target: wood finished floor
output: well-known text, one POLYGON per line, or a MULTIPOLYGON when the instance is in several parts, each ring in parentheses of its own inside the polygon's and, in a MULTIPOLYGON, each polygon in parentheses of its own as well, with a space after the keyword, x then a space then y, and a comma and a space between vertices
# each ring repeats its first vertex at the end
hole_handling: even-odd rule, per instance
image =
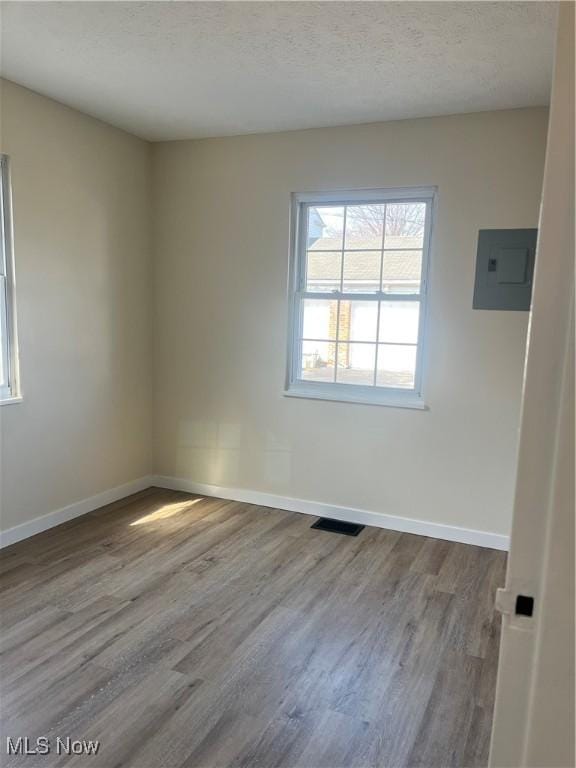
POLYGON ((160 768, 249 767, 260 768, 397 768, 486 765, 499 643, 499 624, 493 609, 495 589, 504 582, 505 553, 367 527, 357 539, 310 529, 313 517, 248 505, 152 489, 3 550, 1 557, 1 615, 2 765, 160 768), (6 736, 95 738, 102 742, 97 756, 6 756, 6 736))

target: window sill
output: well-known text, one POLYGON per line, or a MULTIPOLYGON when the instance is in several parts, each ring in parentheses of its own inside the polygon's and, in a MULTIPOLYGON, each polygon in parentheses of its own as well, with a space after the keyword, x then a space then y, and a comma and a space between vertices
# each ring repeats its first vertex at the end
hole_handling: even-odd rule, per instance
POLYGON ((15 395, 13 396, 0 397, 0 406, 14 405, 23 401, 23 395, 15 395))
POLYGON ((372 394, 368 395, 352 392, 330 392, 324 389, 316 389, 312 387, 295 386, 283 392, 283 396, 289 397, 320 400, 347 403, 423 410, 428 410, 428 406, 420 396, 414 393, 404 393, 398 394, 385 392, 377 395, 376 397, 372 394))

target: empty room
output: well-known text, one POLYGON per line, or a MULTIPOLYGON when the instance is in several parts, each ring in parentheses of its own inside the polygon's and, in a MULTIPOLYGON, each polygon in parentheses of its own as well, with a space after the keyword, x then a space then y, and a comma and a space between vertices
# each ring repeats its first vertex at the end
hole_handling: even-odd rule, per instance
POLYGON ((574 2, 299 1, 6 2, 0 4, 0 762, 5 768, 488 768, 574 768, 574 2))

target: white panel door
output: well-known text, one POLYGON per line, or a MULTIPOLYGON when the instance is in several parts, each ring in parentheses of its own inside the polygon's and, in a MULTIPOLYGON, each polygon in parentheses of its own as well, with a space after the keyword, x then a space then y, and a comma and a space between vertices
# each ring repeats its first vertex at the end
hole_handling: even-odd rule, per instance
POLYGON ((538 243, 525 372, 518 465, 511 544, 505 589, 500 591, 498 602, 503 612, 502 636, 490 761, 494 768, 509 766, 557 766, 563 768, 574 766, 574 666, 573 661, 574 639, 574 358, 573 354, 574 248, 574 5, 561 3, 538 243), (533 617, 517 615, 516 602, 518 594, 534 597, 533 617))

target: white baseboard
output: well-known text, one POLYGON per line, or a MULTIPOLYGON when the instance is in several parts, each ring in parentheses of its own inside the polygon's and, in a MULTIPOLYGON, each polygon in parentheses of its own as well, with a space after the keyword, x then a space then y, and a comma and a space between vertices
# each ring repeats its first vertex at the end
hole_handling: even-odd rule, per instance
POLYGON ((93 511, 99 508, 145 489, 153 485, 153 478, 146 476, 102 492, 21 524, 0 533, 0 549, 10 545, 75 518, 93 511))
POLYGON ((415 534, 505 551, 509 550, 509 536, 496 533, 408 518, 370 511, 293 498, 245 489, 229 488, 194 482, 186 479, 163 476, 150 477, 150 483, 158 487, 231 500, 307 514, 319 517, 326 517, 408 533, 415 534))
POLYGON ((147 476, 100 493, 14 527, 0 533, 0 548, 5 547, 121 499, 152 486, 231 500, 307 514, 318 517, 328 517, 398 531, 507 551, 509 547, 509 536, 496 533, 465 528, 319 502, 299 499, 245 489, 231 488, 199 483, 187 479, 161 476, 147 476))

